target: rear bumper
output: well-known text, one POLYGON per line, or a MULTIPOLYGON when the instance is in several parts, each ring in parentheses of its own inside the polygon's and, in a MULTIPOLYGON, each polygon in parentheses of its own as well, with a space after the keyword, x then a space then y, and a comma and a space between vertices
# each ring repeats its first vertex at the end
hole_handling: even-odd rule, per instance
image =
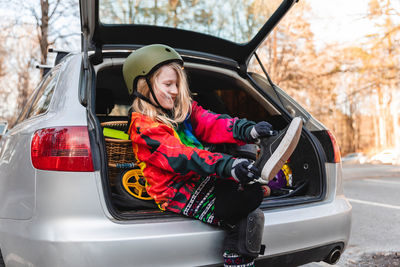
POLYGON ((294 252, 318 247, 335 243, 342 243, 346 246, 350 237, 351 223, 351 206, 344 196, 338 196, 332 201, 321 202, 313 204, 309 204, 304 207, 289 208, 286 210, 272 211, 265 214, 267 224, 264 235, 263 241, 266 245, 266 256, 271 256, 280 255, 285 252, 294 252))
MULTIPOLYGON (((99 218, 69 218, 53 220, 11 221, 0 221, 0 233, 3 256, 7 266, 133 266, 187 266, 214 265, 222 262, 222 241, 224 233, 219 229, 191 219, 175 218, 166 220, 141 221, 126 223, 114 222, 105 217, 99 218)), ((305 260, 317 261, 326 257, 331 245, 341 244, 344 248, 349 240, 351 221, 351 207, 344 197, 340 196, 331 201, 323 202, 301 206, 265 211, 265 227, 263 242, 266 246, 266 255, 260 257, 258 261, 274 263, 270 266, 278 266, 278 262, 282 262, 288 265, 305 263, 305 260)))

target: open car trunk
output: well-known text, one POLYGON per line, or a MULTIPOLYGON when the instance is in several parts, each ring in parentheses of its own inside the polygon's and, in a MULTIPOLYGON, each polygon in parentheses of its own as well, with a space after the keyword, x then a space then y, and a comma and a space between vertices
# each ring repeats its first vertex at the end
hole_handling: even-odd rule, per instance
MULTIPOLYGON (((239 75, 237 69, 232 66, 203 61, 196 58, 196 61, 184 56, 186 70, 193 99, 197 101, 203 107, 216 113, 227 114, 233 117, 245 118, 255 121, 269 121, 276 130, 283 129, 290 121, 290 112, 286 111, 276 100, 278 92, 273 90, 267 81, 259 75, 252 78, 252 75, 239 75)), ((298 146, 288 161, 286 170, 287 185, 273 195, 266 197, 262 204, 261 208, 275 208, 281 206, 317 201, 323 198, 325 191, 325 154, 317 138, 304 127, 298 146)), ((128 53, 110 54, 104 53, 103 63, 94 66, 96 75, 95 96, 95 110, 98 127, 107 127, 114 122, 126 122, 128 111, 132 102, 128 95, 122 74, 122 65, 128 53)), ((136 198, 131 195, 121 191, 121 182, 122 172, 126 171, 128 165, 116 167, 114 155, 109 151, 110 140, 106 138, 101 149, 106 152, 101 160, 103 187, 113 213, 121 219, 137 216, 166 216, 167 212, 161 213, 151 200, 143 200, 149 196, 141 192, 141 199, 136 198)), ((256 159, 258 149, 254 143, 240 147, 236 145, 215 145, 203 144, 210 150, 227 153, 236 156, 256 159)), ((144 186, 144 180, 140 177, 136 177, 132 182, 139 186, 144 186)), ((122 130, 126 130, 126 124, 117 126, 122 130)), ((120 163, 134 161, 131 154, 128 160, 120 163)), ((121 149, 117 147, 117 153, 126 154, 121 149)), ((128 146, 130 141, 125 141, 128 146)))

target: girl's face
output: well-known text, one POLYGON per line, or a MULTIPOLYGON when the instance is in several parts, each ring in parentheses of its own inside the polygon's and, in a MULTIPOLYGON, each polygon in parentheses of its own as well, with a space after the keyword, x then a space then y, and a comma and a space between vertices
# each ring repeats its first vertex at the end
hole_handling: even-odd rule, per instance
MULTIPOLYGON (((160 68, 160 71, 155 80, 153 87, 154 93, 157 99, 162 107, 168 110, 172 109, 179 92, 178 85, 178 76, 175 70, 171 66, 165 65, 160 68)), ((151 100, 155 103, 154 99, 151 96, 151 100)))

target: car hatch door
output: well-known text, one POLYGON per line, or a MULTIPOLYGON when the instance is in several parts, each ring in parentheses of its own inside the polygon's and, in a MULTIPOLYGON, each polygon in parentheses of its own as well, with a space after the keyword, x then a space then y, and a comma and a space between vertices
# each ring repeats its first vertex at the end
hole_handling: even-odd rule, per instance
POLYGON ((83 40, 82 47, 83 51, 96 50, 100 53, 102 49, 134 49, 148 44, 161 43, 182 51, 188 51, 216 56, 233 60, 242 68, 247 66, 254 52, 294 4, 298 0, 252 0, 218 1, 205 0, 191 1, 169 1, 165 0, 153 1, 135 1, 123 0, 119 1, 105 0, 80 0, 81 23, 83 40))

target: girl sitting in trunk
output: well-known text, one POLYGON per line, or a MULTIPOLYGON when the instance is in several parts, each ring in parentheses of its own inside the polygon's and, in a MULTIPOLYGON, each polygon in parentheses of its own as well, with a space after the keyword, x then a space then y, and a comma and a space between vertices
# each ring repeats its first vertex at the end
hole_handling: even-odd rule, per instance
POLYGON ((136 96, 132 105, 133 111, 129 131, 135 156, 147 182, 146 187, 147 192, 154 200, 160 209, 177 213, 226 229, 228 233, 224 242, 224 264, 228 266, 252 266, 262 247, 261 242, 264 225, 263 212, 258 208, 264 197, 269 195, 269 188, 265 184, 269 182, 260 178, 261 172, 263 177, 270 179, 275 176, 296 146, 301 130, 301 119, 295 118, 285 131, 277 133, 268 122, 254 122, 213 113, 204 109, 191 98, 181 56, 171 47, 159 44, 146 46, 133 52, 126 60, 123 66, 123 75, 130 94, 136 96), (262 171, 255 167, 252 161, 244 158, 236 158, 228 154, 211 152, 204 149, 203 143, 212 144, 231 143, 240 145, 255 141, 261 137, 268 137, 271 141, 270 155, 263 155, 262 171), (248 220, 256 223, 249 224, 248 220))

